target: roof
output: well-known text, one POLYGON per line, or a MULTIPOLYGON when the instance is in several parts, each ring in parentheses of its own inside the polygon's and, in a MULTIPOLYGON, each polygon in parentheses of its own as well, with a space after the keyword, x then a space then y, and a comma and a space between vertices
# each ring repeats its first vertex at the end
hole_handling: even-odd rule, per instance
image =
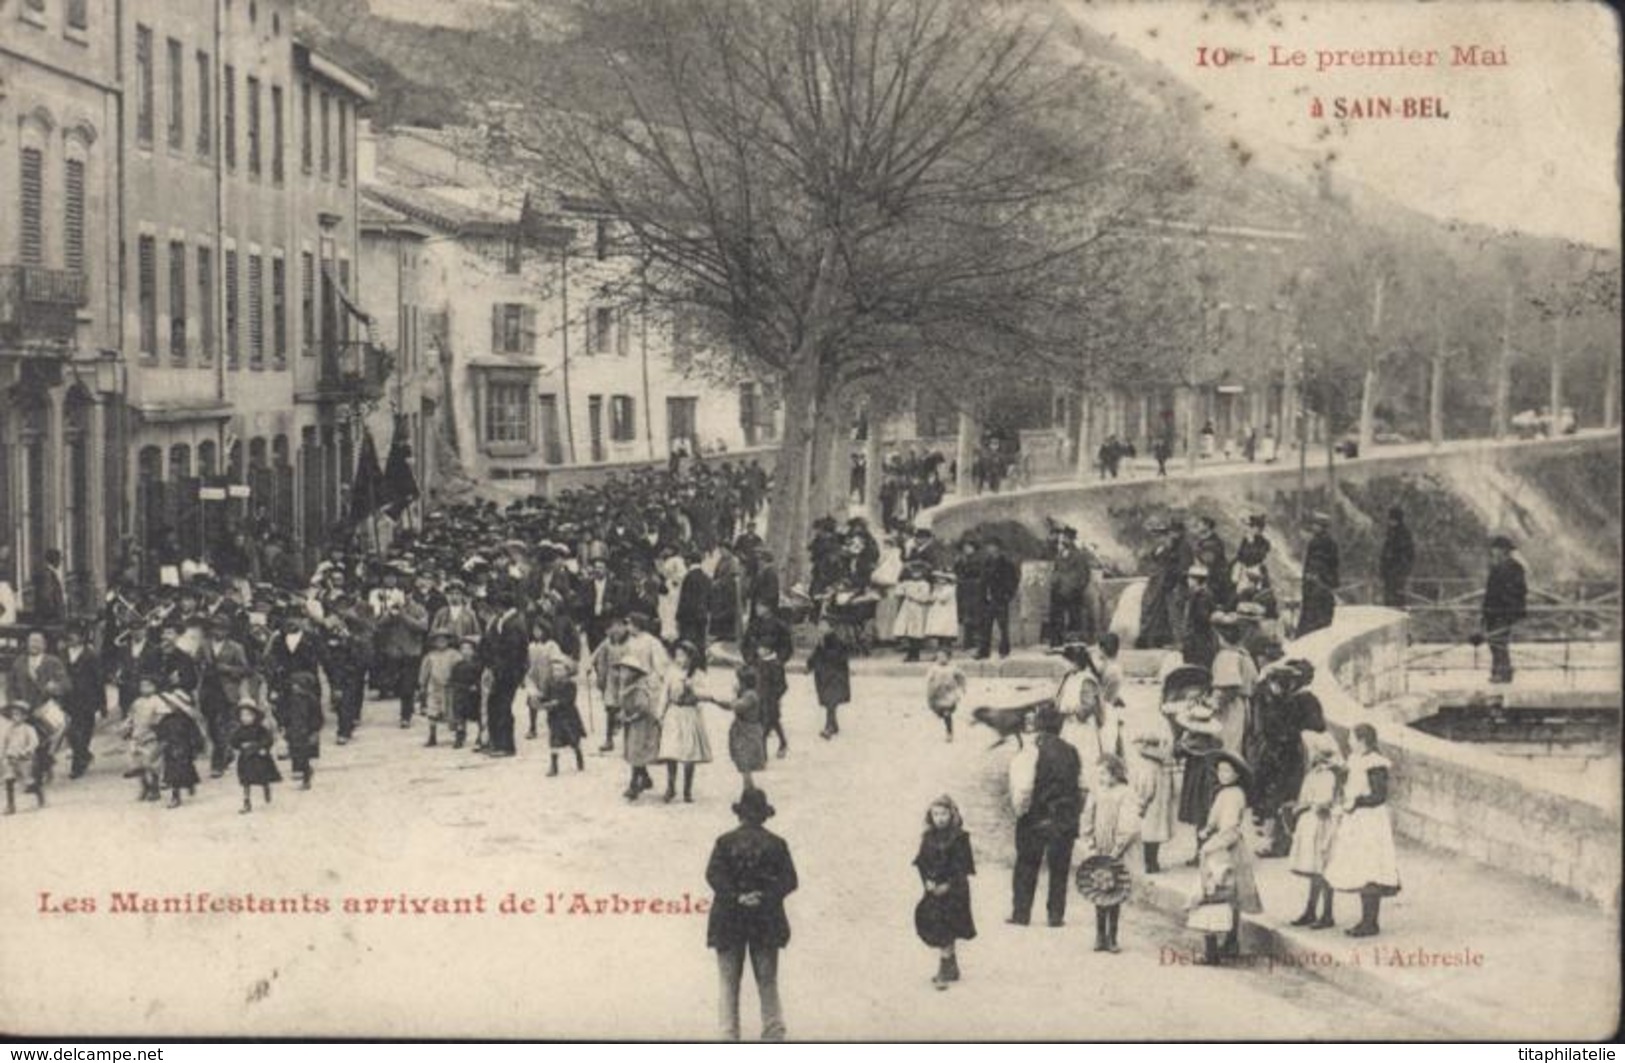
POLYGON ((376 99, 377 93, 375 85, 368 79, 348 69, 335 60, 318 52, 308 43, 295 41, 295 64, 302 67, 351 93, 363 102, 370 103, 376 99))
POLYGON ((455 235, 491 234, 508 229, 518 221, 517 213, 511 217, 465 204, 427 189, 377 185, 363 186, 363 202, 455 235))

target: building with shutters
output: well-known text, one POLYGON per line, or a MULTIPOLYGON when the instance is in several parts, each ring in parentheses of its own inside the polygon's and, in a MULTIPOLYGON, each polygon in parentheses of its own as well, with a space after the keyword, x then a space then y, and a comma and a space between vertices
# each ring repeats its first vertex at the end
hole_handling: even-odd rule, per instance
POLYGON ((355 167, 356 111, 373 96, 369 84, 295 40, 293 0, 124 0, 120 69, 124 72, 123 317, 119 343, 125 368, 128 495, 124 529, 138 548, 143 578, 152 580, 160 566, 210 553, 235 533, 283 539, 309 562, 339 521, 356 445, 352 424, 364 397, 368 350, 353 294, 359 253, 355 167))
POLYGON ((0 599, 0 624, 31 618, 36 582, 54 578, 45 567, 48 552, 61 553, 63 586, 70 609, 93 609, 119 534, 122 455, 117 206, 120 174, 115 4, 110 0, 21 0, 0 6, 0 581, 14 592, 0 599))
POLYGON ((400 411, 407 418, 420 478, 441 476, 546 493, 630 463, 666 462, 677 439, 692 453, 732 453, 776 444, 780 417, 767 387, 749 378, 725 384, 688 370, 685 330, 642 305, 634 259, 625 253, 614 219, 580 200, 523 185, 476 162, 482 152, 468 131, 403 128, 363 137, 363 301, 378 314, 383 346, 398 351, 400 411))

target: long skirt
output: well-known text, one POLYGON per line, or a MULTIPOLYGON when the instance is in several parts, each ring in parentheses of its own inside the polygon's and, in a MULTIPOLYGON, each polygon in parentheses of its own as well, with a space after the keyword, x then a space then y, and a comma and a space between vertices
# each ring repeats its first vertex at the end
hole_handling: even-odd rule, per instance
POLYGON ((668 707, 661 726, 658 754, 659 760, 677 763, 709 763, 712 759, 712 753, 700 706, 672 704, 668 707))
POLYGON ((1217 785, 1213 758, 1206 756, 1188 756, 1185 760, 1178 805, 1178 822, 1190 824, 1199 829, 1205 825, 1217 785))
POLYGON ((1325 867, 1325 879, 1335 890, 1371 892, 1386 895, 1396 894, 1401 890, 1390 816, 1386 806, 1357 808, 1339 821, 1333 834, 1325 867))
POLYGON ((1129 782, 1138 800, 1144 803, 1140 836, 1142 843, 1163 843, 1172 839, 1176 821, 1175 793, 1177 769, 1173 764, 1164 764, 1142 756, 1132 756, 1128 765, 1129 782))
POLYGON ((1335 835, 1336 821, 1331 815, 1319 815, 1311 808, 1300 813, 1294 826, 1289 857, 1289 867, 1294 873, 1307 876, 1324 875, 1332 839, 1335 835))

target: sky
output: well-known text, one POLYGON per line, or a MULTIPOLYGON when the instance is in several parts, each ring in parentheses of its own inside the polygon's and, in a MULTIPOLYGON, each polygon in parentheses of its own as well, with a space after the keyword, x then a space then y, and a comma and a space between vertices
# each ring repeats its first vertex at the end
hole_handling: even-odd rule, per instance
POLYGON ((1479 0, 1268 2, 1182 2, 1178 0, 1068 0, 1073 17, 1165 68, 1212 103, 1213 132, 1238 138, 1265 167, 1307 175, 1309 163, 1335 152, 1334 170, 1406 205, 1434 215, 1620 248, 1620 196, 1617 159, 1621 90, 1618 27, 1611 10, 1599 3, 1479 0), (1449 119, 1334 119, 1334 101, 1391 100, 1441 98, 1449 119), (1353 52, 1428 52, 1437 52, 1433 66, 1355 66, 1353 52), (1451 65, 1456 46, 1505 51, 1506 66, 1451 65), (1210 57, 1220 49, 1254 56, 1215 67, 1210 57), (1301 49, 1306 66, 1271 65, 1273 45, 1280 61, 1301 49), (1308 109, 1318 97, 1328 117, 1314 120, 1308 109), (1208 48, 1209 66, 1198 66, 1202 47, 1208 48))
MULTIPOLYGON (((1267 168, 1308 177, 1311 163, 1335 154, 1334 171, 1408 206, 1437 216, 1561 237, 1615 249, 1620 248, 1619 144, 1622 88, 1617 21, 1606 4, 1580 0, 1059 0, 1073 17, 1164 68, 1215 104, 1207 119, 1218 135, 1237 138, 1267 168), (1335 105, 1380 98, 1401 109, 1404 98, 1441 100, 1449 119, 1380 118, 1336 120, 1335 105), (1437 52, 1433 66, 1355 66, 1351 54, 1321 70, 1321 53, 1373 51, 1437 52), (1452 65, 1455 47, 1505 54, 1505 66, 1452 65), (1198 67, 1198 49, 1251 53, 1255 60, 1198 67), (1281 58, 1302 50, 1306 66, 1271 65, 1272 45, 1281 58), (1329 117, 1315 120, 1308 108, 1318 98, 1329 117)), ((376 14, 457 25, 525 0, 369 0, 376 14)))

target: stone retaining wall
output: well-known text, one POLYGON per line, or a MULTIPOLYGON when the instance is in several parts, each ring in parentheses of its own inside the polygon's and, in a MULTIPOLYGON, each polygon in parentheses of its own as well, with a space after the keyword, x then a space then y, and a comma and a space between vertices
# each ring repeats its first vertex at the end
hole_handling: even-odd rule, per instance
POLYGON ((1615 912, 1619 909, 1621 844, 1620 790, 1617 777, 1599 794, 1596 779, 1580 780, 1531 760, 1503 756, 1469 744, 1452 742, 1406 727, 1407 715, 1384 704, 1404 695, 1404 660, 1408 619, 1403 612, 1372 607, 1350 607, 1340 610, 1336 629, 1318 632, 1292 645, 1289 653, 1312 660, 1318 672, 1313 689, 1324 706, 1329 725, 1343 740, 1356 723, 1368 722, 1377 728, 1380 745, 1394 765, 1392 803, 1396 831, 1417 842, 1472 858, 1501 869, 1542 880, 1615 912))

